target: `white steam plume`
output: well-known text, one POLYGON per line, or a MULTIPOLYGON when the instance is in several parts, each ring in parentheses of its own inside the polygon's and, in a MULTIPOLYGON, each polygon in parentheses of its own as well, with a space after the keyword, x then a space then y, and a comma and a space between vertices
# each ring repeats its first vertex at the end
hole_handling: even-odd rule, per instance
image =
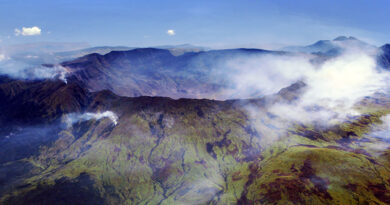
POLYGON ((68 126, 69 127, 75 123, 79 122, 86 121, 94 119, 95 120, 99 120, 103 118, 109 118, 115 126, 118 122, 118 117, 114 112, 110 111, 106 111, 101 113, 100 112, 96 113, 87 112, 82 114, 74 113, 67 114, 65 117, 65 121, 68 126))

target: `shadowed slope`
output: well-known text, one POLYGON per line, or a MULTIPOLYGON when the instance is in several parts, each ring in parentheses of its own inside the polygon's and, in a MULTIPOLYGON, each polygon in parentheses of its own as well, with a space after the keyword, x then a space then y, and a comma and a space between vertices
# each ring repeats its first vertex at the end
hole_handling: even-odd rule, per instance
POLYGON ((4 79, 0 85, 5 102, 28 102, 18 104, 6 103, 2 105, 8 113, 3 120, 15 123, 23 129, 3 130, 1 150, 8 150, 1 154, 5 160, 0 165, 2 202, 8 204, 51 203, 81 203, 85 197, 91 204, 134 204, 139 203, 162 204, 221 204, 236 203, 240 204, 263 203, 267 204, 280 203, 361 203, 373 201, 379 204, 388 204, 390 176, 389 149, 376 150, 369 147, 381 141, 368 135, 371 126, 380 123, 380 117, 388 113, 389 102, 385 96, 377 95, 382 100, 368 99, 361 106, 376 107, 375 111, 333 127, 295 124, 286 130, 278 128, 276 122, 282 120, 266 112, 268 106, 280 101, 293 102, 305 86, 301 81, 282 90, 276 95, 260 99, 223 101, 184 99, 175 100, 161 97, 120 97, 106 90, 90 94, 79 82, 71 79, 67 85, 59 81, 16 81, 4 79), (119 117, 117 126, 108 118, 85 120, 66 127, 62 122, 66 113, 103 112, 108 110, 115 112, 119 117), (51 131, 38 133, 31 126, 38 126, 43 123, 51 131), (248 106, 260 113, 254 118, 248 114, 248 106), (16 114, 19 107, 31 111, 26 115, 16 114), (33 139, 34 143, 22 143, 33 139))

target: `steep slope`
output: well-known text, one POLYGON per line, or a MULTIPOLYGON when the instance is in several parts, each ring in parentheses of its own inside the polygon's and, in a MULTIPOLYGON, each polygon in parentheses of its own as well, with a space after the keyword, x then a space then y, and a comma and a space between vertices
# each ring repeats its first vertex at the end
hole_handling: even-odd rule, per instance
POLYGON ((88 55, 73 61, 61 63, 68 69, 71 75, 76 77, 79 81, 84 82, 89 90, 94 91, 98 91, 106 89, 110 90, 119 95, 132 97, 143 96, 165 96, 175 98, 199 98, 224 99, 231 97, 222 92, 222 89, 229 86, 224 80, 224 75, 216 75, 217 72, 227 72, 223 67, 219 68, 217 66, 223 66, 224 61, 244 56, 247 57, 269 54, 281 55, 281 52, 274 52, 256 49, 243 49, 221 50, 202 52, 190 52, 177 56, 173 55, 170 50, 151 48, 146 48, 142 49, 136 49, 129 51, 114 51, 105 55, 93 54, 88 55))
POLYGON ((0 83, 0 99, 1 97, 0 107, 2 110, 2 114, 0 119, 1 124, 33 122, 39 123, 44 119, 52 121, 56 119, 60 114, 72 111, 81 111, 83 107, 85 107, 87 103, 87 91, 81 84, 72 82, 66 85, 63 81, 56 80, 32 81, 13 80, 3 77, 3 81, 7 83, 0 83))
POLYGON ((379 56, 378 57, 378 61, 380 65, 387 69, 389 69, 390 67, 390 44, 386 44, 384 45, 380 48, 381 50, 381 52, 379 56))
MULTIPOLYGON (((390 100, 382 95, 361 102, 361 109, 369 110, 365 115, 331 127, 296 124, 286 130, 278 126, 279 119, 268 112, 267 107, 277 101, 293 101, 304 84, 299 83, 280 91, 277 95, 262 99, 221 101, 182 99, 177 100, 159 97, 120 97, 109 91, 81 94, 85 97, 65 96, 55 107, 66 108, 53 112, 51 103, 58 100, 42 100, 38 92, 30 96, 31 106, 40 107, 29 111, 38 111, 49 131, 38 136, 31 129, 16 131, 14 135, 2 135, 2 150, 5 142, 35 136, 41 141, 53 136, 49 142, 36 145, 40 149, 30 154, 0 163, 1 202, 5 204, 68 204, 250 204, 284 204, 288 203, 305 204, 352 204, 365 203, 388 204, 390 196, 390 152, 388 148, 376 149, 376 145, 386 143, 370 135, 370 131, 373 126, 381 123, 381 116, 390 113, 390 100), (108 110, 116 113, 119 118, 116 126, 109 118, 82 120, 70 126, 64 126, 66 113, 103 112, 108 110), (249 108, 260 113, 255 117, 249 114, 249 108)), ((84 87, 77 81, 71 81, 67 84, 56 82, 17 82, 4 79, 2 84, 4 96, 8 101, 18 100, 24 91, 28 92, 47 87, 45 99, 55 99, 56 93, 61 90, 71 94, 75 87, 84 87), (55 83, 61 84, 56 88, 55 83)), ((31 123, 20 118, 19 127, 31 123)), ((15 116, 6 114, 5 121, 15 116)), ((12 108, 12 104, 5 104, 5 109, 12 108)))

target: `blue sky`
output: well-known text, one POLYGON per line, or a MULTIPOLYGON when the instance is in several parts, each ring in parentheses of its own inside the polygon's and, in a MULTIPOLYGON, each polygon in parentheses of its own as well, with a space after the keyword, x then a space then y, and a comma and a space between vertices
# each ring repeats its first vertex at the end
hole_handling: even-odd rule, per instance
POLYGON ((168 45, 187 43, 218 48, 223 47, 262 47, 266 48, 290 44, 308 44, 320 39, 331 39, 339 35, 351 35, 377 45, 383 44, 390 41, 390 0, 377 0, 373 1, 365 0, 275 0, 271 1, 259 0, 152 0, 113 0, 109 1, 93 0, 0 0, 0 34, 1 44, 10 44, 48 41, 53 42, 88 42, 91 46, 110 45, 141 46, 168 45), (15 36, 15 29, 29 28, 37 25, 41 30, 40 35, 27 36, 21 35, 15 36), (167 30, 174 30, 175 35, 168 35, 167 30))

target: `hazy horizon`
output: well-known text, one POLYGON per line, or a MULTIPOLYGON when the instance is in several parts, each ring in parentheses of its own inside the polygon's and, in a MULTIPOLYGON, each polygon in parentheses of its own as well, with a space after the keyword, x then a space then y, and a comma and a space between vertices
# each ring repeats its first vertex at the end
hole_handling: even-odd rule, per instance
MULTIPOLYGON (((52 45, 75 45, 75 47, 67 49, 60 49, 59 52, 64 51, 74 51, 83 49, 103 47, 129 47, 129 49, 134 48, 162 48, 170 46, 175 47, 185 46, 198 47, 202 48, 206 50, 231 49, 235 49, 244 48, 253 49, 276 50, 282 50, 286 47, 293 46, 308 46, 316 43, 323 40, 329 40, 331 41, 336 38, 345 35, 339 35, 329 39, 319 39, 315 41, 304 44, 277 44, 279 43, 271 44, 251 44, 229 45, 220 45, 218 46, 193 44, 189 43, 173 44, 149 45, 143 46, 138 46, 118 44, 108 45, 104 44, 100 45, 92 45, 87 42, 66 42, 46 41, 28 42, 22 43, 0 44, 0 49, 3 45, 5 47, 22 46, 31 45, 29 46, 52 45)), ((379 47, 388 44, 386 41, 384 44, 370 44, 377 47, 379 47)), ((354 37, 361 41, 366 42, 365 41, 355 36, 345 36, 348 37, 354 37)))
POLYGON ((186 2, 171 0, 162 2, 156 1, 147 2, 118 0, 106 2, 102 1, 49 1, 39 0, 32 2, 15 1, 9 2, 0 0, 0 18, 8 20, 0 22, 0 45, 5 45, 44 42, 77 42, 88 43, 91 47, 100 46, 117 46, 148 47, 164 45, 172 45, 189 44, 214 48, 248 47, 271 49, 288 45, 306 45, 311 44, 318 40, 331 39, 341 35, 348 36, 354 36, 371 44, 379 46, 390 42, 390 29, 383 26, 390 17, 386 8, 390 3, 384 0, 374 5, 366 1, 319 1, 313 2, 305 0, 290 2, 276 1, 272 2, 264 1, 208 1, 186 2))

